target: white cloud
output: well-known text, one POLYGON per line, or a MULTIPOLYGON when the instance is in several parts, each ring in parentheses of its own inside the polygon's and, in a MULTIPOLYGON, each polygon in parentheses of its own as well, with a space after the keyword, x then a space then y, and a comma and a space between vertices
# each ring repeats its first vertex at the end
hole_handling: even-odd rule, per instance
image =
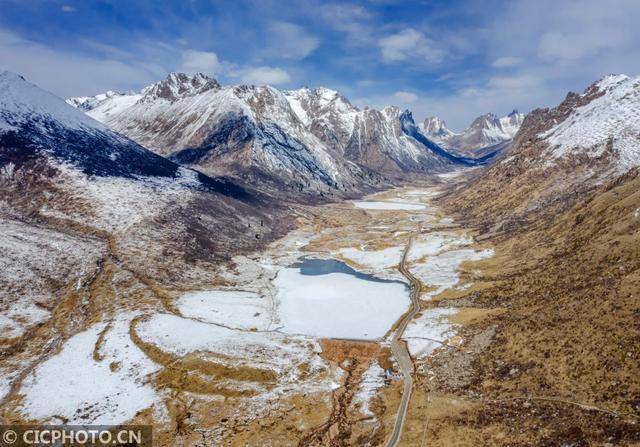
POLYGON ((30 81, 62 97, 96 94, 110 89, 127 90, 156 81, 166 75, 166 70, 152 64, 120 61, 109 57, 85 56, 63 51, 55 50, 38 43, 27 40, 13 33, 0 29, 0 70, 8 70, 21 74, 30 81))
POLYGON ((376 85, 377 81, 376 81, 372 79, 360 79, 356 81, 356 83, 357 87, 362 88, 368 88, 372 87, 376 85))
POLYGON ((520 74, 522 75, 510 76, 496 76, 489 78, 487 85, 489 88, 517 90, 518 89, 532 89, 541 85, 540 80, 535 76, 527 74, 520 74))
POLYGON ((182 54, 182 64, 180 71, 192 74, 200 72, 211 75, 217 74, 221 70, 222 66, 215 52, 206 52, 190 49, 184 51, 182 54))
POLYGON ((261 66, 259 67, 248 67, 237 71, 232 75, 239 78, 244 83, 260 85, 278 85, 287 83, 291 81, 290 75, 285 70, 275 67, 261 66))
POLYGON ((487 112, 505 114, 515 107, 524 112, 537 107, 552 107, 558 104, 569 91, 581 91, 606 73, 624 73, 636 76, 640 71, 640 27, 636 26, 640 19, 640 3, 636 0, 610 0, 605 8, 600 0, 587 0, 560 2, 556 0, 512 0, 499 9, 478 10, 478 21, 484 25, 480 30, 454 31, 473 40, 482 51, 483 56, 490 62, 488 67, 471 67, 466 70, 452 71, 454 76, 442 81, 445 88, 440 92, 417 92, 421 99, 413 107, 416 116, 439 115, 457 129, 465 128, 474 117, 487 112))
POLYGON ((542 35, 539 42, 538 53, 541 58, 547 60, 563 60, 576 61, 590 56, 594 56, 604 49, 610 48, 614 48, 624 43, 624 34, 620 30, 610 29, 605 33, 594 32, 591 30, 588 29, 584 30, 577 30, 569 32, 565 31, 550 31, 542 35))
POLYGON ((378 43, 381 50, 383 61, 392 62, 411 60, 421 60, 435 64, 442 62, 447 53, 433 41, 420 32, 412 28, 407 28, 397 33, 380 39, 378 43))
POLYGON ((286 22, 273 22, 268 27, 268 37, 270 49, 268 50, 271 57, 295 60, 299 60, 304 58, 313 52, 319 46, 319 40, 314 36, 309 33, 303 28, 297 25, 286 22))
POLYGON ((75 12, 76 10, 75 8, 69 5, 62 5, 61 8, 62 11, 65 12, 69 13, 71 12, 75 12))
POLYGON ((521 58, 508 56, 506 57, 500 57, 493 61, 492 66, 495 68, 509 68, 518 66, 522 62, 521 58))
POLYGON ((403 104, 416 102, 419 98, 416 94, 410 92, 402 91, 398 91, 394 93, 394 98, 398 99, 403 104))
POLYGON ((365 8, 361 6, 347 3, 322 3, 317 5, 316 11, 312 12, 323 19, 327 26, 346 34, 344 44, 348 46, 357 45, 367 45, 372 44, 374 40, 375 28, 371 22, 372 14, 365 8))

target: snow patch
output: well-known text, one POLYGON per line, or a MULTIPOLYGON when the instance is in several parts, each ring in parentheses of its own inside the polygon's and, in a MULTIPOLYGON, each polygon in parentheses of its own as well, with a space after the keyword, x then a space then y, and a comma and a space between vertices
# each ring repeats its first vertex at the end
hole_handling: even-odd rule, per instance
POLYGON ((403 335, 402 339, 406 341, 408 349, 412 357, 423 358, 428 356, 450 338, 454 335, 453 325, 446 317, 456 314, 457 310, 453 308, 434 308, 423 311, 422 315, 412 320, 408 325, 403 335))
POLYGON ((493 255, 493 250, 489 249, 480 250, 468 249, 457 249, 443 252, 433 256, 427 256, 426 261, 412 265, 410 269, 415 276, 420 279, 423 284, 435 288, 422 294, 427 298, 431 298, 456 285, 459 281, 459 267, 462 262, 467 261, 477 261, 489 257, 493 255))
POLYGON ((371 399, 375 396, 378 390, 384 386, 385 380, 385 372, 380 366, 377 361, 373 361, 366 371, 363 373, 359 389, 358 390, 354 397, 356 403, 360 403, 360 411, 367 416, 373 416, 373 413, 370 408, 371 399))
POLYGON ((403 247, 399 246, 395 246, 379 250, 364 250, 352 247, 344 248, 340 249, 338 252, 340 256, 357 264, 368 268, 375 271, 397 267, 401 259, 403 251, 403 247))

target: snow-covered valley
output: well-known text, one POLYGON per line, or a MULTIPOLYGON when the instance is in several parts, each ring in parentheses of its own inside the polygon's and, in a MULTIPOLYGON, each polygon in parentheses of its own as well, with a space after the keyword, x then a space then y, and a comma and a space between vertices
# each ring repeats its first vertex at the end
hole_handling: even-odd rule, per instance
MULTIPOLYGON (((62 340, 40 360, 26 354, 14 360, 13 369, 0 369, 5 383, 3 405, 14 420, 80 423, 117 423, 149 421, 161 432, 174 424, 176 395, 189 402, 194 421, 205 427, 222 443, 235 429, 220 421, 231 414, 250 438, 255 423, 279 414, 303 395, 316 406, 316 414, 326 418, 335 408, 330 399, 335 389, 353 389, 353 414, 366 415, 371 426, 383 424, 377 402, 388 392, 397 393, 398 364, 388 350, 395 324, 410 308, 408 282, 397 269, 410 236, 414 242, 407 256, 408 267, 425 283, 422 299, 426 311, 412 321, 405 334, 411 355, 419 363, 456 333, 456 325, 447 319, 456 309, 429 309, 429 300, 439 292, 458 286, 464 261, 473 261, 491 254, 474 246, 473 239, 451 224, 430 201, 437 192, 434 186, 391 190, 357 202, 342 202, 316 207, 300 207, 297 228, 262 251, 246 256, 238 256, 212 274, 214 282, 201 282, 191 287, 154 293, 162 299, 118 300, 98 313, 92 322, 62 340), (358 352, 359 364, 340 359, 351 350, 358 352), (111 391, 106 396, 99 384, 108 383, 111 391), (355 373, 360 378, 354 383, 344 380, 355 373), (69 396, 62 402, 55 395, 69 396)), ((317 423, 301 409, 296 417, 302 434, 317 423)), ((11 323, 12 314, 2 312, 4 319, 11 323)))

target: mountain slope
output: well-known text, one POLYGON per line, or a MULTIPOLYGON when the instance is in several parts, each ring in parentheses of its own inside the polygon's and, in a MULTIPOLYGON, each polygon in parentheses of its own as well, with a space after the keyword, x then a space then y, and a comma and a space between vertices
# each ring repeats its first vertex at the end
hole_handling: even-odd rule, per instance
POLYGON ((13 216, 37 216, 45 221, 55 216, 71 225, 76 224, 116 234, 124 234, 143 222, 147 222, 149 232, 164 230, 149 222, 170 214, 177 220, 167 231, 179 230, 168 244, 191 256, 224 257, 232 254, 224 246, 237 237, 238 247, 256 245, 256 239, 243 236, 249 222, 269 219, 264 209, 277 209, 264 198, 224 178, 213 178, 183 167, 145 149, 136 143, 114 132, 53 95, 36 87, 14 73, 4 72, 0 74, 0 166, 2 170, 2 201, 13 216), (179 247, 180 240, 192 238, 198 224, 188 213, 201 214, 203 210, 188 209, 206 201, 211 208, 204 212, 212 225, 224 224, 228 231, 209 240, 200 239, 197 244, 179 247), (204 254, 199 244, 219 247, 219 253, 204 254))
POLYGON ((637 118, 640 107, 640 80, 612 74, 593 84, 581 94, 569 93, 563 102, 553 109, 535 109, 525 119, 514 139, 511 150, 506 158, 490 167, 477 178, 460 196, 461 203, 469 204, 468 199, 480 200, 481 205, 472 207, 478 215, 493 219, 499 216, 525 216, 552 204, 567 209, 583 193, 640 165, 640 126, 637 118))
MULTIPOLYGON (((444 206, 458 215, 459 220, 478 227, 477 239, 493 246, 497 256, 480 267, 479 284, 451 300, 476 303, 483 311, 497 315, 473 324, 471 334, 491 333, 492 343, 474 358, 468 373, 474 380, 470 387, 457 386, 464 374, 442 375, 441 386, 432 386, 432 391, 452 393, 460 397, 472 395, 482 403, 464 414, 452 417, 432 435, 432 440, 453 430, 464 430, 475 445, 635 445, 640 439, 636 421, 640 413, 639 325, 640 244, 640 78, 608 76, 593 84, 581 94, 571 93, 556 108, 535 110, 527 115, 508 155, 441 199, 444 206), (495 443, 495 433, 507 434, 504 441, 495 443)), ((442 357, 433 363, 442 363, 444 372, 459 364, 442 357)))

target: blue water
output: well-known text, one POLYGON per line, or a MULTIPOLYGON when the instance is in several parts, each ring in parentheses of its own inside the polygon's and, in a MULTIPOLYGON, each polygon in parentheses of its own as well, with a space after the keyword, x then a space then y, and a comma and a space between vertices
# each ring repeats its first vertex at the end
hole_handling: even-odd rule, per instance
POLYGON ((362 273, 357 271, 341 261, 333 259, 302 258, 300 262, 296 262, 290 266, 294 268, 299 268, 301 274, 304 275, 313 276, 324 275, 332 273, 342 273, 351 275, 359 279, 375 282, 388 283, 400 283, 405 284, 401 281, 382 279, 369 274, 362 273))

